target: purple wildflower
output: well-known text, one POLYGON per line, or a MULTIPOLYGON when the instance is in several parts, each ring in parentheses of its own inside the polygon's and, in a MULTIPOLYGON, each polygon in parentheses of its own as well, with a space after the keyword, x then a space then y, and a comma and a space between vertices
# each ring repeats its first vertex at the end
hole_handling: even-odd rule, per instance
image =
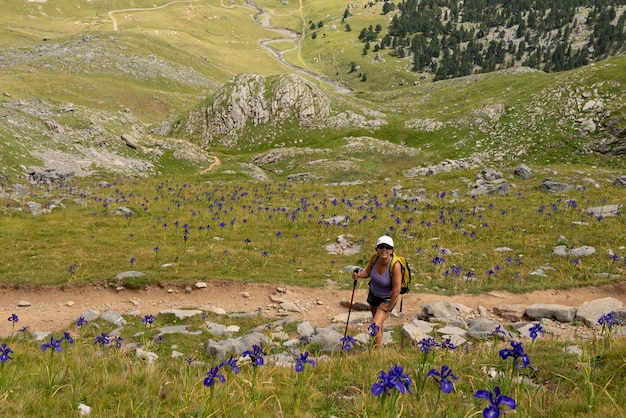
POLYGON ((516 406, 515 400, 507 396, 501 394, 500 388, 496 386, 493 393, 489 391, 485 390, 478 390, 474 395, 476 398, 489 400, 490 404, 488 407, 483 410, 483 418, 499 418, 501 413, 500 409, 505 405, 514 410, 515 410, 516 406))
POLYGON ((445 365, 443 365, 440 372, 433 368, 427 373, 426 378, 427 378, 432 376, 434 380, 438 382, 441 390, 445 393, 450 394, 454 389, 454 383, 449 379, 456 380, 458 379, 452 372, 452 370, 445 365))

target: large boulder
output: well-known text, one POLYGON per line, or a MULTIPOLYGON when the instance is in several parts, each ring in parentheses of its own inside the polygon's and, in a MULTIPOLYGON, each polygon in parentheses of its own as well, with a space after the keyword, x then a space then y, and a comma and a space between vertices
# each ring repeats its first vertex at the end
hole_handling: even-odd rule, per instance
POLYGON ((237 147, 239 137, 247 127, 278 123, 293 120, 302 126, 312 126, 325 120, 330 114, 330 99, 314 85, 298 75, 288 74, 265 76, 253 74, 240 74, 231 79, 220 89, 212 100, 198 112, 191 112, 184 129, 188 132, 199 133, 204 139, 204 145, 215 143, 228 147, 237 147))

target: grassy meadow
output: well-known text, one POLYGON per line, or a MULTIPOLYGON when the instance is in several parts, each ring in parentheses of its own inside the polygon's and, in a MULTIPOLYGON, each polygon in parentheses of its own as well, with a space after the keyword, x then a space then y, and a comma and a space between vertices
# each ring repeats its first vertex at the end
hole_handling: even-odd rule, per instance
MULTIPOLYGON (((507 196, 468 196, 464 178, 475 178, 477 170, 417 179, 372 180, 358 184, 226 181, 210 180, 211 175, 144 179, 79 179, 59 187, 28 186, 32 194, 27 200, 40 202, 51 211, 34 217, 26 208, 26 201, 3 200, 0 228, 3 232, 1 277, 4 286, 78 285, 99 282, 117 283, 116 274, 130 269, 146 273, 144 277, 125 280, 122 285, 133 288, 166 283, 186 285, 198 280, 227 280, 268 282, 306 286, 323 286, 330 280, 347 289, 351 284, 343 266, 365 265, 378 235, 393 235, 398 253, 406 255, 414 271, 414 291, 448 294, 506 289, 516 293, 536 289, 594 285, 624 280, 626 257, 622 215, 601 218, 588 208, 624 202, 626 189, 611 184, 620 172, 606 169, 590 174, 584 167, 560 166, 550 168, 532 167, 536 176, 526 181, 504 174, 513 191, 507 196), (325 247, 341 235, 364 247, 356 256, 329 254, 325 247), (552 255, 553 246, 594 246, 596 253, 580 260, 552 255), (537 190, 545 174, 578 187, 574 191, 556 195, 537 190), (547 276, 532 274, 540 267, 547 276)), ((7 416, 68 416, 76 413, 79 402, 92 407, 92 416, 402 416, 477 416, 490 406, 504 412, 512 403, 475 397, 497 389, 515 401, 517 416, 624 416, 624 339, 613 339, 610 327, 598 328, 595 339, 584 341, 556 341, 548 335, 521 342, 532 367, 514 368, 512 359, 502 358, 501 350, 512 350, 507 341, 476 340, 454 349, 439 341, 426 351, 402 338, 398 329, 393 330, 394 343, 379 352, 362 345, 323 357, 320 348, 303 341, 295 355, 304 370, 275 365, 269 357, 285 350, 275 332, 282 330, 293 336, 295 327, 261 314, 253 318, 226 320, 209 313, 182 321, 163 314, 149 321, 133 316, 121 332, 98 320, 36 342, 7 311, 8 321, 0 329, 3 359, 0 365, 0 411, 7 416), (158 326, 187 324, 190 330, 205 330, 204 319, 241 326, 241 336, 251 328, 264 325, 272 340, 255 359, 269 356, 262 366, 239 362, 237 375, 229 365, 207 355, 202 348, 210 334, 157 336, 158 326), (581 355, 562 355, 563 348, 574 343, 583 349, 581 355), (399 380, 389 380, 395 364, 404 368, 399 380), (151 362, 141 350, 158 354, 159 358, 151 362), (388 391, 375 397, 371 390, 384 388, 388 391)), ((16 179, 5 179, 1 186, 7 191, 16 179)), ((350 335, 363 331, 352 327, 350 335)))
MULTIPOLYGON (((175 121, 210 97, 230 78, 238 73, 274 74, 290 71, 258 42, 282 36, 253 22, 256 11, 241 0, 163 2, 110 0, 85 2, 0 0, 0 84, 3 93, 0 111, 0 188, 10 196, 0 195, 0 286, 26 288, 110 283, 130 288, 220 280, 320 287, 330 284, 348 290, 353 285, 344 267, 366 264, 378 235, 389 234, 412 267, 414 291, 447 295, 505 290, 513 292, 591 286, 624 281, 626 274, 626 243, 623 213, 602 217, 593 208, 626 203, 626 189, 612 183, 625 173, 623 156, 600 156, 586 148, 604 133, 590 139, 580 130, 579 111, 589 97, 605 100, 601 122, 623 123, 626 57, 618 57, 567 73, 505 72, 432 83, 409 71, 409 59, 376 62, 364 56, 357 35, 362 28, 388 22, 378 7, 356 6, 347 22, 341 20, 348 3, 325 0, 288 1, 258 0, 275 26, 302 32, 302 40, 271 43, 292 64, 344 83, 354 92, 340 96, 330 86, 306 76, 330 96, 334 113, 349 111, 384 119, 382 126, 304 130, 291 120, 280 126, 250 126, 237 149, 212 148, 206 152, 219 156, 223 165, 201 176, 202 165, 181 162, 167 146, 161 158, 143 156, 116 140, 122 133, 141 132, 141 146, 163 139, 147 132, 165 120, 175 121), (155 167, 147 178, 120 177, 104 171, 60 185, 32 185, 23 178, 24 169, 41 162, 29 151, 101 146, 120 155, 148 159, 155 167), (485 152, 484 166, 499 167, 511 189, 510 194, 471 197, 467 194, 480 169, 458 171, 426 177, 405 177, 407 170, 485 152), (240 164, 278 144, 313 149, 262 168, 272 181, 253 182, 240 164), (416 156, 346 148, 346 137, 367 136, 420 150, 416 156), (552 254, 556 245, 593 247, 596 253, 580 259, 552 254), (326 249, 341 236, 363 248, 357 255, 332 254, 326 249), (573 185, 574 190, 554 195, 537 189, 547 177, 573 185), (476 111, 504 108, 503 116, 479 125, 476 111), (526 181, 513 175, 513 168, 522 161, 529 165, 535 176, 526 181), (307 172, 321 180, 308 183, 289 181, 288 174, 307 172), (146 274, 118 282, 116 274, 132 269, 146 274), (431 120, 443 126, 434 131, 410 127, 431 120), (29 202, 43 204, 44 214, 30 214, 29 202), (50 133, 49 119, 65 130, 66 135, 50 133), (29 193, 11 196, 17 182, 29 193), (271 138, 275 143, 251 143, 250 138, 271 138), (349 72, 351 62, 360 65, 360 71, 349 72)), ((626 342, 605 323, 591 340, 561 341, 547 334, 522 340, 523 352, 501 339, 475 340, 454 349, 440 340, 414 347, 393 328, 393 343, 378 352, 363 344, 325 357, 316 345, 302 341, 294 355, 297 365, 277 366, 270 357, 285 351, 278 330, 295 337, 295 327, 265 315, 234 320, 205 313, 182 321, 165 314, 155 318, 125 317, 129 322, 121 331, 98 319, 36 341, 27 326, 3 299, 0 321, 0 417, 79 416, 79 403, 92 407, 91 417, 370 417, 495 416, 510 412, 522 417, 625 417, 626 342), (206 320, 242 327, 237 336, 262 326, 272 341, 255 355, 255 367, 244 357, 237 367, 205 354, 206 320), (157 334, 160 326, 182 324, 201 335, 157 334), (582 354, 564 354, 562 350, 575 343, 582 354)))

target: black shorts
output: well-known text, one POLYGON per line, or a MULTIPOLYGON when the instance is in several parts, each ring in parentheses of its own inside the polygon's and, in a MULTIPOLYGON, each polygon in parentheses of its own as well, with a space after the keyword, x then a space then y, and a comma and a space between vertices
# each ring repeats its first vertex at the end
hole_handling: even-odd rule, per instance
MULTIPOLYGON (((377 296, 372 293, 371 288, 368 293, 367 301, 370 306, 373 307, 377 307, 381 304, 384 303, 388 305, 390 301, 390 297, 382 298, 377 296)), ((393 308, 392 306, 389 310, 390 312, 393 308)))

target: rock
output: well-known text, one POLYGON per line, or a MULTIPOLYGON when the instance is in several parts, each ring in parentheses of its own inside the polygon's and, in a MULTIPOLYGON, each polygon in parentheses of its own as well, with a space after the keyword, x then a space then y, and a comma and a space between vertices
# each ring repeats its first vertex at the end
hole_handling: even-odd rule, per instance
POLYGON ((91 412, 92 408, 86 404, 80 403, 78 405, 78 411, 81 416, 89 416, 91 412))
MULTIPOLYGON (((496 330, 501 324, 496 321, 493 321, 486 318, 477 318, 477 319, 469 321, 469 326, 467 331, 467 335, 471 337, 484 339, 485 338, 491 338, 496 330)), ((509 332, 503 329, 504 335, 500 335, 500 337, 504 337, 506 340, 512 338, 509 332)))
MULTIPOLYGON (((372 319, 372 316, 370 312, 352 312, 350 315, 350 324, 363 324, 370 323, 372 319)), ((343 313, 334 317, 332 320, 333 323, 343 323, 345 324, 348 319, 348 313, 343 313)))
POLYGON ((280 308, 283 309, 288 312, 301 312, 300 308, 293 302, 291 302, 287 301, 280 304, 280 308))
POLYGON ((138 147, 138 142, 136 138, 132 135, 128 134, 122 134, 121 136, 121 140, 128 146, 133 149, 137 149, 138 147))
POLYGON ((555 319, 560 322, 569 323, 573 321, 576 315, 576 309, 572 307, 555 304, 534 304, 526 308, 526 314, 529 318, 536 319, 546 318, 555 319))
POLYGON ((341 340, 344 336, 331 328, 316 328, 315 334, 311 337, 310 342, 312 344, 321 344, 323 351, 328 353, 337 352, 342 349, 341 340))
MULTIPOLYGON (((355 311, 370 311, 370 307, 368 303, 366 302, 358 301, 354 301, 352 304, 352 310, 355 311)), ((350 307, 350 302, 351 301, 343 299, 345 300, 341 300, 340 305, 345 307, 348 308, 350 307)))
POLYGON ((159 330, 159 334, 157 335, 174 334, 185 334, 198 335, 203 334, 201 330, 192 331, 188 331, 187 329, 188 325, 174 325, 172 326, 165 326, 158 329, 159 330))
POLYGON ((139 278, 145 276, 145 273, 137 271, 125 271, 127 272, 122 272, 117 274, 116 277, 117 280, 123 280, 127 278, 139 278))
POLYGON ((113 311, 107 311, 100 314, 99 317, 101 319, 117 326, 121 326, 126 325, 127 321, 124 319, 120 313, 113 311))
POLYGON ((580 320, 585 323, 589 327, 593 327, 599 325, 598 320, 604 315, 608 314, 613 311, 621 309, 624 305, 620 300, 612 297, 606 297, 608 298, 598 299, 591 301, 584 302, 578 309, 576 315, 576 319, 580 320))
POLYGON ((626 176, 619 176, 613 183, 613 185, 618 186, 626 187, 626 176))
POLYGON ((424 321, 417 320, 410 323, 405 323, 402 325, 401 332, 404 336, 410 339, 413 344, 416 344, 424 338, 429 337, 429 334, 436 325, 431 323, 424 321))
POLYGON ((203 136, 208 146, 214 142, 229 148, 238 145, 238 139, 247 126, 259 126, 265 124, 275 124, 294 118, 301 126, 311 126, 323 122, 330 114, 330 100, 321 90, 301 76, 290 74, 282 74, 266 76, 254 74, 240 74, 227 81, 214 97, 212 102, 199 112, 191 112, 187 121, 183 124, 188 132, 196 132, 203 136))
POLYGON ((49 184, 62 183, 66 181, 72 180, 74 176, 74 171, 68 170, 60 170, 53 168, 33 168, 28 174, 28 182, 35 184, 49 184))
POLYGON ((298 324, 296 329, 298 334, 301 336, 304 336, 309 337, 314 334, 315 330, 314 329, 308 321, 304 321, 304 322, 298 324))
POLYGON ((30 307, 31 305, 30 301, 22 300, 20 301, 19 301, 17 306, 20 307, 30 307))
POLYGON ((579 357, 583 356, 584 352, 583 351, 579 346, 575 345, 571 345, 563 348, 563 352, 567 353, 568 354, 579 356, 579 357))
POLYGON ((524 164, 520 164, 519 166, 515 168, 514 173, 516 175, 520 177, 525 180, 529 179, 533 177, 533 175, 531 171, 528 166, 524 164))
POLYGON ((544 179, 539 188, 539 190, 545 191, 549 193, 554 193, 565 192, 570 191, 574 189, 574 187, 565 183, 556 182, 550 179, 544 179))
POLYGON ((572 249, 570 249, 564 245, 560 245, 553 248, 553 254, 565 257, 576 258, 584 257, 592 255, 595 253, 595 248, 588 246, 584 246, 572 249))
POLYGON ((139 358, 145 360, 150 364, 158 360, 158 356, 156 353, 144 350, 141 348, 137 348, 135 352, 135 355, 139 358))
POLYGON ((207 283, 205 282, 196 282, 195 284, 195 288, 198 289, 207 288, 207 283))
POLYGON ((501 305, 494 306, 493 311, 494 313, 503 319, 508 321, 515 322, 521 321, 524 316, 526 311, 526 306, 519 304, 505 304, 501 305))
POLYGON ((586 208, 585 212, 592 216, 597 217, 601 216, 604 217, 614 216, 620 214, 623 205, 619 204, 614 204, 610 205, 606 205, 595 207, 586 208))
POLYGON ((198 315, 202 314, 202 310, 197 310, 187 309, 189 310, 181 309, 168 309, 170 310, 165 310, 158 312, 161 314, 172 314, 177 318, 181 320, 198 315))
POLYGON ((420 319, 426 320, 431 319, 457 319, 472 312, 472 309, 460 304, 449 302, 432 302, 434 303, 423 304, 421 307, 420 319))

